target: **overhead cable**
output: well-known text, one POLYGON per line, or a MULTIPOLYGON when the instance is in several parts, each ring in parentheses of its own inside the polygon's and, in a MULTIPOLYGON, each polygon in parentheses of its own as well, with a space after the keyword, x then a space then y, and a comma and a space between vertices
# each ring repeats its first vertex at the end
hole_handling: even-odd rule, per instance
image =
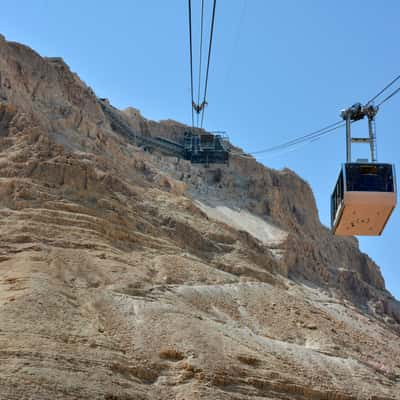
MULTIPOLYGON (((212 46, 213 36, 215 21, 216 1, 217 0, 213 0, 213 7, 211 25, 210 36, 208 54, 207 67, 206 74, 204 91, 203 104, 207 104, 206 103, 207 90, 208 86, 209 71, 211 56, 211 52, 212 46)), ((201 128, 203 127, 204 115, 204 108, 203 106, 201 121, 201 128)))
POLYGON ((378 102, 378 107, 385 103, 394 96, 400 91, 400 87, 398 88, 392 92, 392 93, 379 103, 378 102))
MULTIPOLYGON (((245 153, 231 153, 234 155, 240 156, 260 154, 274 152, 279 150, 283 150, 304 142, 310 143, 346 125, 344 121, 338 121, 321 129, 308 134, 269 148, 257 151, 245 153)), ((400 79, 400 75, 399 75, 388 84, 366 103, 366 105, 369 105, 385 92, 391 86, 400 79)), ((400 92, 400 87, 397 88, 385 98, 376 105, 379 107, 388 101, 398 93, 400 92)))
POLYGON ((381 90, 372 98, 365 104, 368 105, 372 103, 374 101, 389 88, 396 82, 400 79, 400 75, 399 75, 395 78, 381 90))
MULTIPOLYGON (((203 40, 203 36, 204 16, 204 0, 201 0, 201 11, 200 32, 200 38, 199 59, 199 63, 198 84, 197 103, 199 106, 200 102, 201 80, 202 64, 202 58, 203 40)), ((199 113, 197 113, 197 127, 199 123, 199 113)))
POLYGON ((188 9, 189 31, 190 51, 190 67, 191 87, 191 100, 192 120, 192 127, 194 127, 194 111, 192 105, 194 101, 193 88, 193 61, 192 40, 192 17, 191 4, 191 0, 188 0, 188 9))
POLYGON ((315 140, 344 126, 346 124, 340 120, 323 128, 309 133, 305 135, 283 143, 279 145, 273 146, 265 149, 252 152, 244 153, 231 153, 234 155, 251 155, 267 153, 273 152, 291 147, 304 142, 310 142, 315 140))

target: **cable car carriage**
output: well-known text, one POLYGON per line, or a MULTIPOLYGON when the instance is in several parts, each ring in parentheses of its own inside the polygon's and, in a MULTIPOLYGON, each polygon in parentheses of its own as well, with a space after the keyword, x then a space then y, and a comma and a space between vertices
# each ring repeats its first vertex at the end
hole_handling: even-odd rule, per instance
POLYGON ((397 192, 395 170, 394 164, 378 163, 376 159, 376 138, 373 121, 379 108, 372 106, 357 104, 342 112, 342 118, 346 120, 346 127, 347 161, 342 167, 331 198, 331 220, 332 230, 334 234, 343 236, 358 235, 376 236, 381 234, 396 205, 397 192), (371 160, 360 160, 351 163, 351 143, 370 143, 371 160), (368 116, 369 138, 351 138, 351 123, 363 118, 368 116))

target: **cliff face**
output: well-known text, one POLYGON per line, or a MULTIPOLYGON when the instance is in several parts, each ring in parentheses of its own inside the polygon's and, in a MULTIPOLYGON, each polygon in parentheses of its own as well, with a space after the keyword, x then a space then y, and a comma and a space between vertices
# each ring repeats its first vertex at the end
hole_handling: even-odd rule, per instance
MULTIPOLYGON (((28 47, 0 39, 0 352, 0 399, 293 399, 399 399, 400 387, 400 306, 386 290, 379 269, 366 255, 359 252, 356 239, 335 237, 320 224, 313 195, 309 186, 290 170, 277 171, 266 168, 250 158, 233 157, 229 166, 199 167, 178 159, 144 151, 113 128, 109 114, 104 113, 101 100, 60 59, 40 57, 28 47)), ((111 107, 114 119, 123 120, 135 133, 179 139, 187 127, 174 121, 146 121, 135 108, 121 111, 111 107)))

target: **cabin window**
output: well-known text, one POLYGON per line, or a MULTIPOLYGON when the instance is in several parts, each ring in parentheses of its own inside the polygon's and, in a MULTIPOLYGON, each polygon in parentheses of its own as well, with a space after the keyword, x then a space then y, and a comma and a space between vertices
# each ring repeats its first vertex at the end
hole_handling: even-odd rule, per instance
POLYGON ((343 171, 341 171, 338 178, 334 191, 331 198, 331 218, 332 226, 333 226, 336 215, 339 208, 343 200, 344 187, 343 176, 343 171))
POLYGON ((392 165, 388 164, 366 164, 350 163, 346 165, 346 191, 383 192, 394 192, 394 182, 392 165))

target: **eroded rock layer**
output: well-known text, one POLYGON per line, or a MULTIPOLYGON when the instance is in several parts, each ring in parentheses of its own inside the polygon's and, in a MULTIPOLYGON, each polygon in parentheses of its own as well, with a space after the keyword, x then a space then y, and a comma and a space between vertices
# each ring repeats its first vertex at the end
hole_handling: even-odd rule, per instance
MULTIPOLYGON (((0 399, 103 399, 107 400, 200 399, 339 399, 400 399, 400 306, 386 289, 378 267, 359 250, 355 239, 334 237, 319 222, 314 198, 308 185, 292 172, 270 170, 250 158, 232 157, 229 166, 206 168, 154 152, 149 154, 115 129, 97 96, 58 58, 42 58, 29 48, 0 38, 0 399)), ((113 120, 122 120, 135 134, 161 136, 179 141, 186 127, 174 121, 148 122, 135 108, 121 111, 111 107, 113 120)))

